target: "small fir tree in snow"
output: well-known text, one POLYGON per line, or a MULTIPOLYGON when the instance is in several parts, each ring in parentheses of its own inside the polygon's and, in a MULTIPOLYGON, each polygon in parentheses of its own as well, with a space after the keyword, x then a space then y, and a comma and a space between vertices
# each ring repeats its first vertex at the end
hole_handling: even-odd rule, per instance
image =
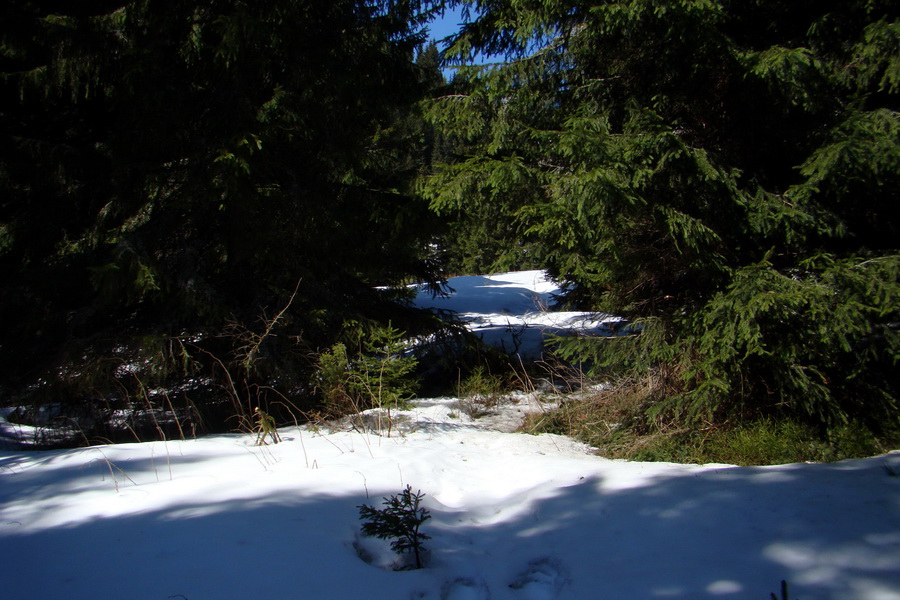
POLYGON ((783 580, 781 582, 781 594, 779 599, 774 593, 770 594, 771 600, 789 600, 788 587, 787 581, 783 580))
POLYGON ((383 498, 385 508, 377 509, 367 505, 359 505, 360 517, 364 522, 361 527, 364 534, 382 539, 392 539, 391 549, 400 554, 412 552, 415 558, 415 569, 423 568, 422 554, 424 549, 421 542, 431 537, 419 531, 421 525, 431 517, 426 509, 419 506, 424 495, 421 491, 413 492, 408 484, 401 494, 383 498))

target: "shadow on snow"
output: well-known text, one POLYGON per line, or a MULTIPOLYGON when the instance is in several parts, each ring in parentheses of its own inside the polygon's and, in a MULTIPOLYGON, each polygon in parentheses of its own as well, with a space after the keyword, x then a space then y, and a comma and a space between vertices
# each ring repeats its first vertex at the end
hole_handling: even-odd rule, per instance
MULTIPOLYGON (((187 599, 260 597, 273 598, 439 598, 455 582, 466 582, 494 598, 553 597, 579 599, 731 598, 766 599, 783 578, 791 583, 793 598, 846 600, 900 597, 900 479, 888 477, 877 459, 822 465, 694 470, 656 475, 644 486, 625 488, 599 474, 547 493, 454 508, 429 495, 424 502, 433 516, 426 526, 431 554, 430 567, 416 572, 386 572, 361 562, 352 547, 359 527, 357 506, 398 490, 370 490, 370 496, 306 494, 301 486, 260 496, 243 489, 232 500, 208 501, 200 495, 178 505, 34 531, 14 520, 1 523, 4 597, 69 598, 187 599), (515 577, 529 564, 551 565, 558 579, 553 596, 527 596, 515 577)), ((1 498, 6 506, 54 497, 59 511, 67 505, 64 487, 38 487, 7 458, 0 469, 1 498)), ((128 504, 142 493, 142 485, 100 491, 128 504)), ((160 468, 159 460, 130 460, 127 469, 146 473, 160 468)), ((82 477, 97 477, 97 473, 60 473, 70 490, 80 490, 82 477)))

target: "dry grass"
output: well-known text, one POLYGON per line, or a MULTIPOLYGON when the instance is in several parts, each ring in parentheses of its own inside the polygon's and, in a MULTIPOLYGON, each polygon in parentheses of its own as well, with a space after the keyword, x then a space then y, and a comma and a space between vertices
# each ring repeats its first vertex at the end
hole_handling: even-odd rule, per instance
POLYGON ((765 417, 746 421, 724 421, 717 423, 688 423, 671 415, 651 418, 654 406, 678 390, 676 380, 669 374, 656 372, 640 378, 624 379, 612 384, 584 388, 576 392, 561 394, 558 408, 529 416, 522 429, 529 433, 555 433, 573 437, 594 447, 598 454, 610 458, 689 463, 723 463, 741 465, 780 464, 809 461, 823 462, 876 455, 896 446, 900 431, 893 430, 878 439, 857 424, 851 423, 823 432, 809 425, 786 418, 765 417))
POLYGON ((612 383, 597 385, 585 384, 580 390, 561 395, 558 408, 546 412, 529 415, 522 429, 530 433, 555 433, 573 437, 596 448, 599 454, 612 458, 632 458, 646 448, 657 444, 660 440, 679 435, 686 430, 661 418, 649 419, 646 414, 650 408, 673 390, 672 376, 659 372, 653 372, 638 378, 624 378, 612 383))

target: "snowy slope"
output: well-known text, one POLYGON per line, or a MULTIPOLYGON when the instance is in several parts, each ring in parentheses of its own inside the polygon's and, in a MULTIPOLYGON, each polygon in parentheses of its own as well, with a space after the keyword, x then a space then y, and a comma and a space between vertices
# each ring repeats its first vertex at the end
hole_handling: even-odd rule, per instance
POLYGON ((576 331, 598 335, 613 335, 618 325, 624 323, 621 318, 605 314, 553 310, 556 299, 564 291, 547 277, 544 271, 535 270, 482 276, 463 276, 450 279, 449 286, 455 292, 445 297, 433 297, 421 293, 416 302, 417 306, 453 312, 487 343, 532 359, 539 357, 546 336, 576 331))
MULTIPOLYGON (((220 435, 194 440, 108 446, 54 452, 0 452, 0 598, 48 600, 183 599, 537 600, 768 599, 784 578, 790 582, 792 600, 900 600, 900 476, 900 454, 832 464, 806 464, 748 468, 611 461, 592 455, 587 447, 561 436, 502 433, 495 428, 542 406, 534 397, 518 396, 491 419, 470 419, 452 398, 422 399, 412 410, 393 417, 392 433, 285 428, 282 444, 257 447, 251 435, 220 435), (358 504, 380 505, 382 496, 398 493, 407 484, 426 494, 424 502, 432 517, 424 526, 430 552, 427 569, 397 572, 390 568, 397 560, 384 542, 359 537, 358 504)), ((509 285, 516 297, 491 296, 492 306, 473 304, 471 312, 489 316, 501 304, 517 319, 531 311, 521 293, 545 293, 536 280, 533 286, 509 285)))

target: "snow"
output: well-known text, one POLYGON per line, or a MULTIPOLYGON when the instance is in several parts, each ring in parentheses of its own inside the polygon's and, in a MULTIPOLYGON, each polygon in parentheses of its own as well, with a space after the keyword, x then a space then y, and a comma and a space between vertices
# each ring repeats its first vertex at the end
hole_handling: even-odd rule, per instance
POLYGON ((528 359, 539 358, 546 337, 575 332, 597 335, 614 335, 624 322, 620 317, 599 313, 595 314, 580 312, 552 310, 554 305, 564 289, 549 279, 543 271, 535 270, 482 276, 462 276, 450 280, 450 288, 455 292, 445 297, 421 294, 416 303, 420 307, 452 312, 485 342, 528 359))
MULTIPOLYGON (((508 432, 524 412, 548 408, 536 395, 519 394, 485 418, 471 419, 453 398, 421 399, 411 410, 393 414, 391 428, 282 428, 283 443, 258 447, 250 434, 215 435, 195 440, 116 445, 48 452, 0 450, 0 597, 14 599, 209 599, 520 600, 767 599, 786 578, 793 598, 804 600, 900 600, 900 453, 830 464, 798 464, 751 468, 616 461, 594 456, 586 446, 566 437, 508 432), (380 506, 382 497, 399 493, 407 484, 425 493, 427 566, 420 570, 393 570, 401 561, 384 541, 361 537, 358 505, 380 506)), ((525 320, 542 318, 532 303, 553 292, 540 277, 527 282, 520 274, 451 282, 458 291, 489 292, 490 307, 470 299, 466 312, 525 320)))

